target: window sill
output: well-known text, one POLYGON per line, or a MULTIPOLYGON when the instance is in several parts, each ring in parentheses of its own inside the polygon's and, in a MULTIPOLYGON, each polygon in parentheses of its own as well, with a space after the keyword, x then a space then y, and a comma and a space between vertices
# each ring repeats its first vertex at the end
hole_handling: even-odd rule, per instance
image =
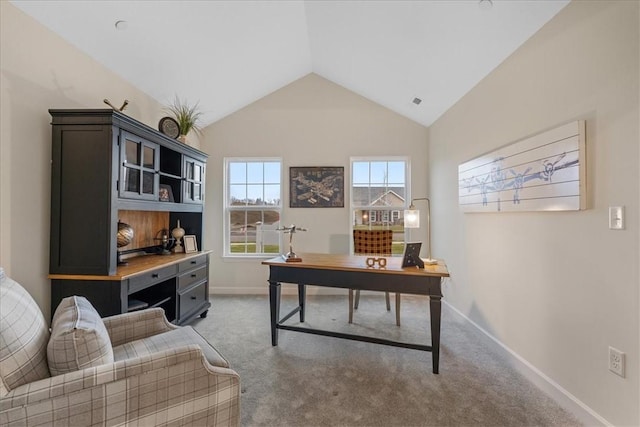
POLYGON ((223 255, 222 258, 224 262, 241 262, 270 259, 281 255, 279 254, 257 254, 255 255, 223 255))

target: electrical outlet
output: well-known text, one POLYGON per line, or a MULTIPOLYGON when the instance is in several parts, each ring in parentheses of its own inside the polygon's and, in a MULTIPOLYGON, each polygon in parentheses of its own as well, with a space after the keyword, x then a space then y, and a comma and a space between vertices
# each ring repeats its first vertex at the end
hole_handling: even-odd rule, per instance
POLYGON ((612 347, 609 347, 609 370, 614 373, 624 378, 625 376, 625 353, 612 347))

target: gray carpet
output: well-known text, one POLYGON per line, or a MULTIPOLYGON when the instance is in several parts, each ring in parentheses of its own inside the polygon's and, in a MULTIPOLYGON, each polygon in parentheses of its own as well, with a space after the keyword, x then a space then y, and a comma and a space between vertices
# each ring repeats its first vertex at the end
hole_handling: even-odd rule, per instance
MULTIPOLYGON (((224 355, 242 378, 241 422, 243 426, 579 426, 580 422, 512 368, 506 358, 489 344, 487 338, 444 306, 441 339, 440 375, 431 372, 431 353, 288 331, 279 331, 279 346, 271 347, 268 296, 214 296, 208 318, 195 321, 192 325, 224 355)), ((383 294, 363 296, 352 325, 348 325, 348 304, 346 296, 308 296, 306 322, 300 325, 298 314, 288 320, 286 324, 375 336, 400 341, 430 344, 428 301, 425 297, 402 296, 402 327, 396 327, 392 301, 392 312, 386 312, 383 294)), ((292 310, 298 297, 283 296, 281 316, 292 310)))

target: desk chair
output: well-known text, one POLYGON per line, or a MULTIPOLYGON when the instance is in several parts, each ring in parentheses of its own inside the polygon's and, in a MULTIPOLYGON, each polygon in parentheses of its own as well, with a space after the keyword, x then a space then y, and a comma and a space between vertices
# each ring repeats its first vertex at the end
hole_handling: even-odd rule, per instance
MULTIPOLYGON (((358 255, 383 256, 392 256, 393 230, 353 230, 354 246, 354 254, 358 255)), ((355 295, 355 302, 352 306, 353 296, 353 289, 349 289, 349 323, 352 323, 353 317, 353 310, 358 308, 360 295, 360 290, 356 290, 355 295)), ((396 317, 396 324, 400 327, 400 293, 395 293, 396 317)), ((389 292, 385 292, 387 310, 390 311, 390 301, 389 292)))

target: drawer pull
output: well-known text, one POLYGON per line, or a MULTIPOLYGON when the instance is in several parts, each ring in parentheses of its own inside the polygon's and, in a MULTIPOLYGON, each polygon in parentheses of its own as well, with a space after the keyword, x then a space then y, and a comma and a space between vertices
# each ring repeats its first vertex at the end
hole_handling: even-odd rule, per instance
POLYGON ((193 273, 194 274, 191 274, 192 279, 193 278, 197 277, 197 274, 193 273))
POLYGON ((155 273, 153 273, 152 276, 152 278, 158 278, 159 276, 159 274, 155 273))
POLYGON ((195 264, 198 262, 195 260, 190 261, 191 264, 195 264))
POLYGON ((190 298, 191 300, 195 300, 198 298, 195 296, 191 296, 190 298))

